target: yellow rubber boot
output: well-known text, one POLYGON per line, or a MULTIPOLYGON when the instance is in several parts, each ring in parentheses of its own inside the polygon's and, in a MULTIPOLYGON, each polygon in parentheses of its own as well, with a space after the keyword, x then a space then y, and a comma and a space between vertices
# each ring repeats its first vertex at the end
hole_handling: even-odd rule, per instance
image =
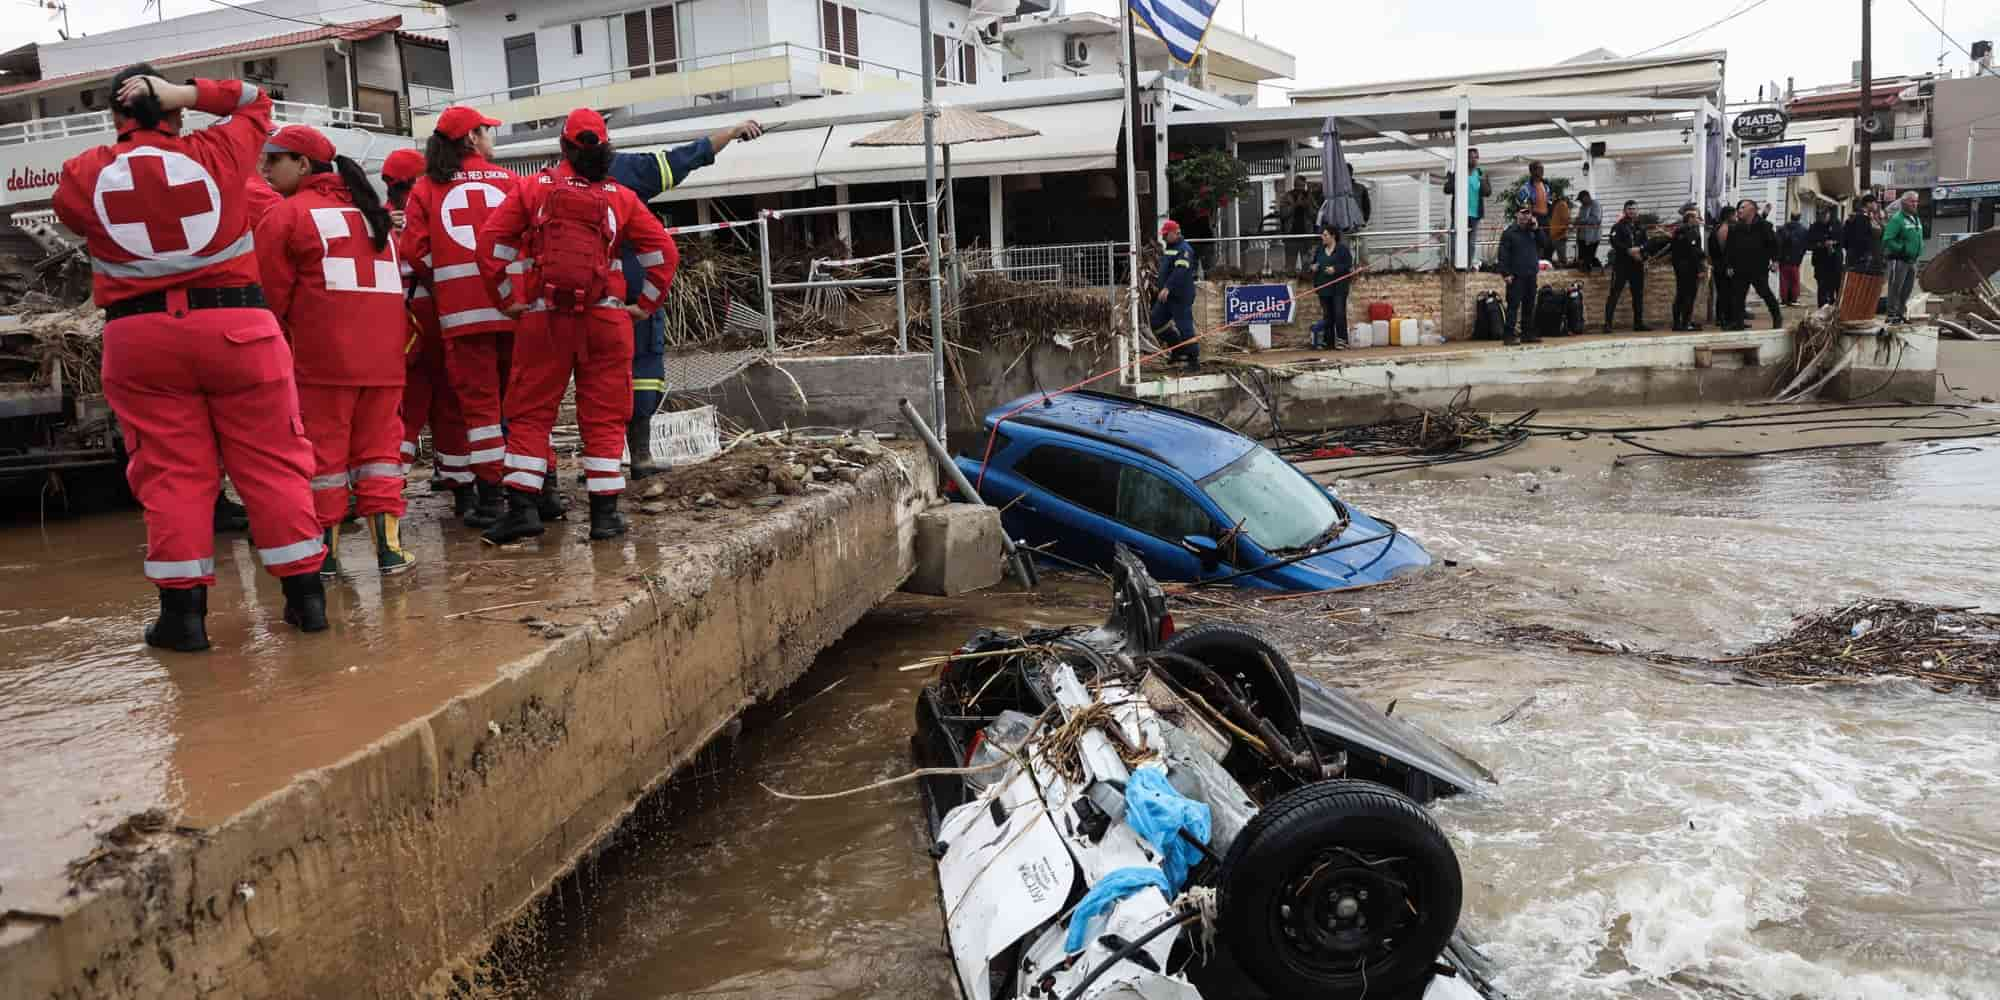
POLYGON ((369 516, 369 520, 374 539, 379 571, 384 575, 395 575, 408 570, 416 564, 416 559, 400 546, 400 519, 394 515, 378 513, 369 516))
POLYGON ((340 575, 340 567, 337 554, 340 526, 337 524, 324 530, 322 539, 325 550, 325 557, 318 574, 323 578, 334 578, 340 575))

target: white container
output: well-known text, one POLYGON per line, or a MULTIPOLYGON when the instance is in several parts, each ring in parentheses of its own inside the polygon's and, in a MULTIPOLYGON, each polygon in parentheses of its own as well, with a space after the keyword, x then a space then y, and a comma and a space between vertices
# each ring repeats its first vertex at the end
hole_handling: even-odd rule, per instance
POLYGON ((1269 350, 1272 345, 1272 332, 1270 324, 1262 323, 1248 324, 1249 338, 1257 350, 1269 350))
POLYGON ((1372 326, 1371 343, 1375 346, 1387 346, 1391 343, 1390 338, 1390 322, 1386 320, 1374 320, 1372 326))
POLYGON ((1372 336, 1373 328, 1372 323, 1363 322, 1354 325, 1350 333, 1349 340, 1349 348, 1366 348, 1372 346, 1372 336))
POLYGON ((1409 318, 1397 318, 1394 322, 1394 345, 1400 347, 1410 347, 1417 346, 1419 342, 1420 332, 1417 321, 1409 318))
POLYGON ((1430 318, 1426 318, 1421 321, 1421 338, 1427 343, 1436 338, 1441 342, 1442 338, 1437 336, 1437 325, 1435 320, 1430 318))

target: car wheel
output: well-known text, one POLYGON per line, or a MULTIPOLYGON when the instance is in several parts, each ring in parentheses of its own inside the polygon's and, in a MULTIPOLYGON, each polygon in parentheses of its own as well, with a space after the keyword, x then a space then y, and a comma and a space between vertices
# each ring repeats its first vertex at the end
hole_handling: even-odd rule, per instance
POLYGON ((1389 995, 1426 983, 1439 953, 1454 933, 1462 902, 1462 873, 1447 838, 1424 808, 1389 788, 1366 781, 1333 780, 1300 787, 1269 802, 1235 839, 1220 872, 1219 930, 1238 966, 1274 997, 1389 995))
POLYGON ((1221 624, 1200 625, 1177 633, 1163 646, 1163 651, 1187 656, 1205 663, 1223 677, 1242 686, 1245 693, 1263 715, 1277 724, 1278 730, 1289 738, 1300 726, 1300 694, 1296 676, 1284 655, 1260 633, 1243 627, 1221 624))

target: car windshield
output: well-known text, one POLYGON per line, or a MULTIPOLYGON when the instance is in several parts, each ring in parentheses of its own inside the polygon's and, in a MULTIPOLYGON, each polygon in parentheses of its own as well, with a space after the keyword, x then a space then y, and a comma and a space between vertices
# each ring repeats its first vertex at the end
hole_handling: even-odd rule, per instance
POLYGON ((1220 507, 1232 523, 1240 523, 1244 532, 1267 551, 1295 550, 1313 544, 1334 526, 1338 514, 1325 491, 1268 449, 1256 447, 1198 484, 1220 507))

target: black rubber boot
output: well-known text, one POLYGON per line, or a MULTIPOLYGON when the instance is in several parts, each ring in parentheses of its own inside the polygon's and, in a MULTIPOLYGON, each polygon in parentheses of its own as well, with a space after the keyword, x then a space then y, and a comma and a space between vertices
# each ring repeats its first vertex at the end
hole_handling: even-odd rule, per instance
POLYGON ((629 478, 636 481, 661 473, 664 469, 655 464, 651 453, 650 438, 651 418, 647 418, 628 424, 627 437, 628 448, 631 458, 629 478))
POLYGON ((199 586, 185 589, 159 588, 160 610, 159 618, 144 630, 146 644, 159 648, 182 652, 194 652, 210 649, 205 629, 205 617, 207 610, 207 587, 199 586))
POLYGON ((470 484, 456 486, 453 490, 453 513, 455 517, 463 520, 477 508, 477 491, 475 486, 470 484))
POLYGON ((542 535, 545 530, 538 508, 539 499, 537 495, 511 490, 507 492, 505 514, 482 534, 483 541, 497 545, 505 545, 528 538, 542 535))
POLYGON ((591 523, 589 536, 592 541, 613 538, 627 533, 627 523, 618 510, 619 493, 604 493, 590 495, 590 509, 591 523))
POLYGON ((476 500, 474 508, 463 516, 463 523, 468 527, 478 529, 491 528, 500 520, 506 509, 506 492, 500 484, 481 481, 475 484, 476 500))
POLYGON ((566 520, 566 503, 557 486, 557 478, 552 475, 545 478, 543 490, 537 498, 537 513, 543 522, 566 520))
POLYGON ((1782 315, 1779 310, 1773 309, 1769 311, 1772 321, 1772 330, 1784 329, 1784 323, 1782 315))
POLYGON ((219 492, 215 503, 213 515, 213 530, 217 532, 248 530, 247 509, 242 505, 231 501, 226 494, 219 492))
POLYGON ((281 578, 281 583, 286 599, 283 616, 285 622, 307 633, 325 631, 328 627, 323 582, 317 573, 310 572, 281 578))

